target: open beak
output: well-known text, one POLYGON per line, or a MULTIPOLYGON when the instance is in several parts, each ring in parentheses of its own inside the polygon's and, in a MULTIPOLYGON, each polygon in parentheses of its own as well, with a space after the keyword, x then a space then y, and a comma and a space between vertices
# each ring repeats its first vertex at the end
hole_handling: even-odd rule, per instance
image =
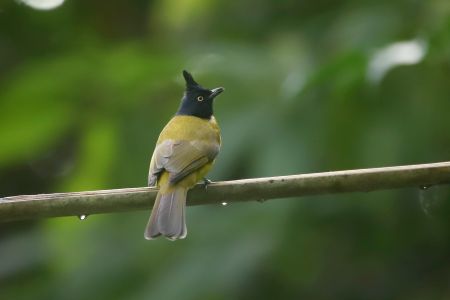
POLYGON ((213 99, 225 90, 224 89, 223 87, 219 87, 211 90, 212 94, 210 96, 211 99, 213 99))

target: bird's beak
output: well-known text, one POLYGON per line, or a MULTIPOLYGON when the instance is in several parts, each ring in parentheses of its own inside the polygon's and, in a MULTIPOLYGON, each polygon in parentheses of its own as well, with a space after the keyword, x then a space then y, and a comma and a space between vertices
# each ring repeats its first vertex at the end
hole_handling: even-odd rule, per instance
POLYGON ((215 98, 218 95, 224 91, 224 88, 223 87, 219 87, 211 90, 212 94, 210 96, 211 99, 215 98))

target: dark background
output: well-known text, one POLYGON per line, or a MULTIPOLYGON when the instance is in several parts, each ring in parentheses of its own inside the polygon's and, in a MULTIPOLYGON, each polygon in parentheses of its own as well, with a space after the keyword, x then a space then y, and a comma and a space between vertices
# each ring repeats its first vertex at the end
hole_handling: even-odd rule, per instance
MULTIPOLYGON (((449 160, 450 136, 450 1, 328 1, 216 1, 210 0, 124 1, 68 0, 54 10, 42 11, 13 0, 0 1, 0 196, 145 186, 151 152, 160 130, 176 110, 184 88, 181 72, 185 67, 206 87, 224 86, 227 91, 216 100, 215 113, 222 127, 223 147, 209 179, 222 180, 443 161, 449 160)), ((84 221, 72 217, 0 224, 0 299, 332 299, 450 299, 450 226, 448 210, 448 187, 433 187, 424 191, 413 189, 237 204, 188 208, 188 239, 172 243, 165 240, 147 241, 142 236, 150 211, 90 216, 84 221)))

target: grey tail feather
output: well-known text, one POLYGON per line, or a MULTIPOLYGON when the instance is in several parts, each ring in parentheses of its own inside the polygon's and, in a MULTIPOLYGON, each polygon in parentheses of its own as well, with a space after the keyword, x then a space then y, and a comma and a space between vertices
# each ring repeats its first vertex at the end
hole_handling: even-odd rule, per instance
POLYGON ((145 238, 149 240, 162 235, 171 240, 183 239, 187 236, 187 231, 185 217, 185 212, 187 189, 183 187, 177 187, 171 192, 163 195, 158 192, 151 214, 150 218, 145 231, 145 238))

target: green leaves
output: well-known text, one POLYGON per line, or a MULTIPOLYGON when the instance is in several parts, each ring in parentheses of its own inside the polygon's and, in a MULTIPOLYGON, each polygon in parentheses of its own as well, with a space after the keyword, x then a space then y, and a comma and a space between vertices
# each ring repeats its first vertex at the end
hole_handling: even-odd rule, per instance
POLYGON ((60 137, 75 123, 75 104, 68 88, 77 78, 76 73, 63 72, 68 66, 77 67, 77 62, 71 61, 66 63, 54 62, 36 64, 17 72, 8 80, 12 83, 0 93, 0 137, 3 141, 0 150, 0 165, 7 165, 22 160, 31 158, 39 153, 60 137))
MULTIPOLYGON (((227 89, 215 103, 215 114, 222 128, 223 145, 210 178, 216 180, 448 160, 450 95, 448 61, 450 45, 449 6, 441 1, 398 2, 312 1, 223 1, 195 0, 122 3, 66 1, 59 9, 43 13, 9 2, 0 6, 0 192, 32 193, 145 186, 150 156, 159 133, 178 106, 184 84, 180 72, 187 67, 206 87, 223 86, 227 89), (373 52, 398 42, 418 38, 428 43, 427 54, 418 64, 394 67, 375 84, 368 82, 367 72, 373 52), (35 168, 48 169, 46 157, 56 165, 69 166, 57 176, 48 177, 42 186, 42 173, 35 168), (61 142, 69 151, 58 150, 61 142)), ((449 232, 444 214, 435 215, 441 222, 431 223, 420 208, 417 190, 316 198, 188 209, 189 238, 183 242, 145 241, 142 234, 150 212, 92 216, 82 222, 75 218, 48 220, 33 224, 8 224, 0 241, 0 282, 0 298, 28 299, 41 298, 149 299, 309 298, 414 299, 446 298, 447 284, 441 277, 449 268, 449 232), (3 259, 19 255, 4 268, 3 259)))

